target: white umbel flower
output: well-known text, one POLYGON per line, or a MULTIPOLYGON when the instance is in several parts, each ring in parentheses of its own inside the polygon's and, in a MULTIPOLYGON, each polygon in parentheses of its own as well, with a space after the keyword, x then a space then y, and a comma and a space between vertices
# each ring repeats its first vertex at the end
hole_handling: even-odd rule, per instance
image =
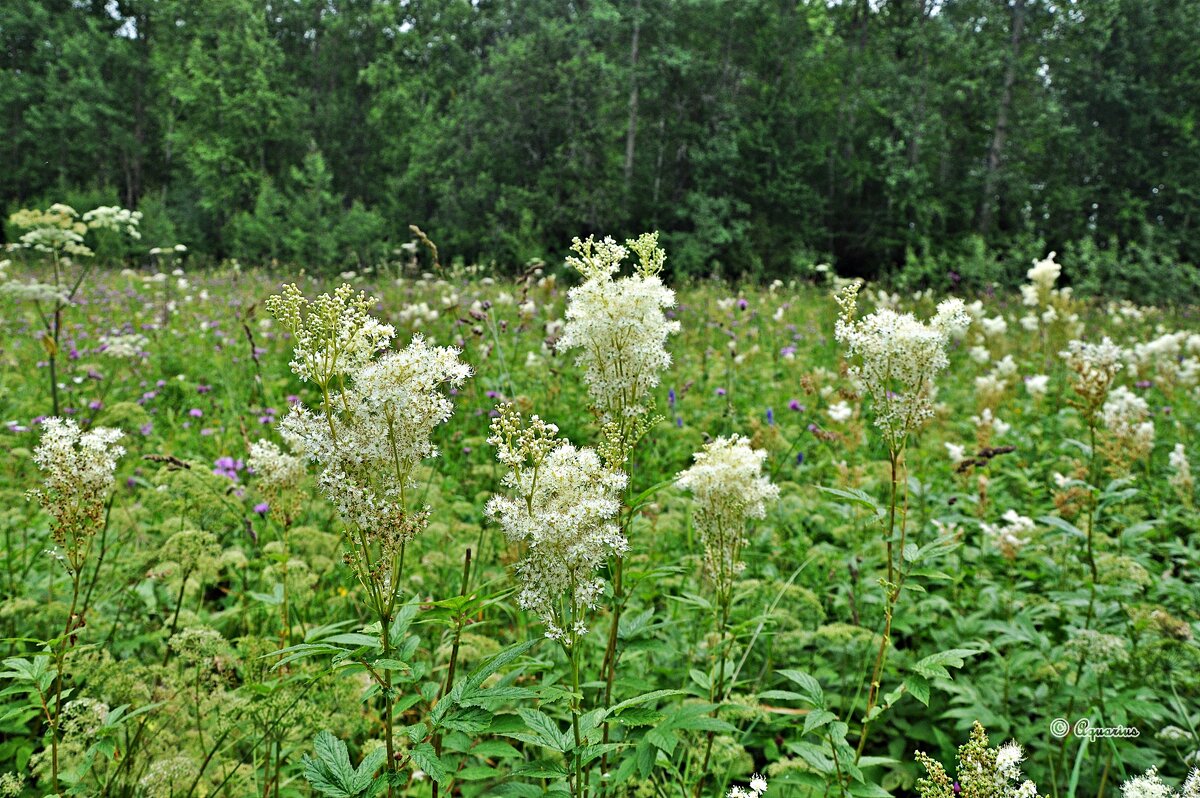
POLYGON ((767 455, 765 450, 751 448, 749 439, 738 435, 716 438, 694 455, 694 465, 679 474, 678 485, 692 493, 695 503, 695 518, 706 549, 706 569, 721 595, 728 595, 734 578, 745 567, 739 558, 744 541, 747 520, 765 517, 767 504, 779 498, 779 490, 761 471, 767 455))
POLYGON ((934 318, 926 325, 909 313, 899 314, 885 308, 860 319, 854 318, 858 285, 854 284, 837 297, 844 313, 837 323, 834 337, 847 347, 847 353, 855 362, 850 372, 864 384, 875 405, 875 423, 893 451, 901 449, 909 433, 917 429, 932 416, 936 376, 949 365, 946 350, 951 338, 963 333, 971 321, 961 300, 952 298, 941 303, 934 318))
POLYGON ((577 254, 566 261, 583 275, 584 283, 570 290, 565 325, 557 347, 562 350, 578 350, 577 361, 582 368, 593 404, 603 421, 621 423, 625 417, 643 415, 647 409, 649 392, 659 384, 661 374, 672 362, 666 347, 667 338, 680 330, 680 322, 667 319, 664 311, 675 305, 674 292, 663 285, 659 275, 666 255, 657 245, 657 233, 644 235, 622 247, 610 238, 600 241, 575 239, 571 249, 577 254), (631 250, 639 257, 634 274, 613 279, 631 250))
POLYGON ((140 334, 121 334, 101 337, 101 348, 106 356, 124 359, 134 359, 143 357, 149 342, 145 336, 140 334))
POLYGON ((508 539, 525 544, 525 554, 514 569, 521 588, 517 601, 522 608, 535 612, 547 626, 546 636, 569 647, 587 631, 584 620, 585 610, 594 608, 603 594, 603 581, 596 573, 609 556, 622 556, 628 545, 616 520, 621 508, 620 495, 626 484, 626 474, 606 467, 595 450, 576 447, 557 437, 557 427, 534 416, 526 427, 513 405, 502 405, 488 441, 498 449, 498 460, 509 469, 501 481, 506 491, 493 497, 485 508, 488 516, 499 523, 508 539))

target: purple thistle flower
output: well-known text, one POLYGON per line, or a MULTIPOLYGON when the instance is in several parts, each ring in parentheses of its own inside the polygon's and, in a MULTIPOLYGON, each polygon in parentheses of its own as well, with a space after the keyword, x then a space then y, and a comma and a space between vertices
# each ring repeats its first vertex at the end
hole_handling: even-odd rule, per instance
POLYGON ((235 459, 229 456, 222 456, 215 461, 214 466, 213 473, 217 475, 224 476, 235 482, 238 481, 238 473, 244 469, 244 462, 239 459, 235 459))
POLYGON ((270 507, 268 503, 264 502, 260 502, 253 507, 254 512, 261 516, 265 516, 269 511, 270 507))
POLYGON ((727 393, 726 389, 722 388, 716 388, 715 392, 717 396, 725 396, 727 393))
POLYGON ((807 408, 796 399, 791 399, 788 404, 789 409, 796 412, 804 412, 807 408))
POLYGON ((193 408, 188 411, 188 415, 194 418, 199 418, 203 416, 203 411, 198 408, 193 408))

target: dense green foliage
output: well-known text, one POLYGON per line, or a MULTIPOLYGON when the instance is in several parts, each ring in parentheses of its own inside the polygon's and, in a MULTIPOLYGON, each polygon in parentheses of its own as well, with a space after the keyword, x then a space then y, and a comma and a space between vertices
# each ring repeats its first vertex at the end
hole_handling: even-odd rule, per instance
MULTIPOLYGON (((1083 302, 1056 291, 987 296, 940 376, 933 421, 908 441, 900 486, 872 417, 880 411, 846 373, 828 286, 678 285, 671 365, 653 396, 665 419, 649 431, 630 466, 625 595, 612 706, 602 703, 607 597, 576 646, 585 680, 573 689, 566 660, 536 616, 517 607, 512 564, 523 552, 483 513, 504 472, 487 440, 490 418, 503 400, 553 421, 580 446, 601 439, 575 357, 554 349, 564 315, 565 277, 557 268, 509 283, 456 272, 362 282, 380 300, 372 313, 397 328, 396 349, 421 330, 435 343, 457 345, 474 372, 453 397, 454 415, 434 436, 442 454, 419 466, 420 503, 430 506, 429 527, 410 543, 397 614, 384 635, 342 555, 345 525, 308 475, 293 498, 273 492, 243 462, 256 438, 279 440, 278 422, 294 401, 318 406, 321 393, 288 370, 294 340, 263 309, 280 278, 257 270, 184 273, 98 271, 62 309, 57 398, 66 417, 125 431, 116 484, 73 587, 46 513, 22 497, 43 479, 31 458, 52 403, 42 325, 33 305, 0 293, 0 432, 7 455, 0 464, 0 771, 24 778, 23 797, 51 793, 50 743, 56 740, 62 793, 95 796, 368 796, 384 790, 384 701, 369 674, 391 673, 398 739, 394 794, 485 796, 715 797, 761 770, 770 782, 769 798, 915 795, 922 750, 952 770, 955 751, 978 719, 1000 740, 1020 740, 1042 796, 1109 798, 1121 781, 1152 766, 1177 783, 1200 749, 1200 531, 1196 487, 1177 454, 1198 452, 1200 341, 1194 312, 1083 302), (717 628, 694 500, 671 481, 709 437, 751 435, 782 495, 748 529, 725 637, 717 628), (1081 324, 1090 339, 1107 332, 1125 349, 1118 384, 1143 400, 1154 430, 1150 447, 1090 418, 1074 374, 1058 354, 1081 324), (888 601, 891 546, 885 547, 889 484, 909 527, 896 552, 905 590, 888 601), (1140 730, 1134 739, 1056 733, 1055 719, 1140 730), (896 605, 876 703, 866 697, 890 604, 896 605), (567 788, 570 760, 582 750, 592 789, 567 788), (579 694, 596 710, 582 717, 582 747, 571 739, 571 708, 579 694)), ((861 308, 897 306, 930 316, 936 297, 868 291, 861 308)), ((46 264, 9 265, 50 282, 46 264)), ((310 297, 333 286, 308 278, 300 286, 310 297)))
POLYGON ((9 0, 0 10, 0 136, 6 156, 0 199, 12 209, 63 200, 81 206, 118 203, 144 211, 149 246, 188 245, 193 252, 257 263, 270 259, 333 271, 377 263, 408 241, 410 223, 468 262, 550 260, 576 232, 661 229, 676 273, 793 275, 819 261, 834 262, 841 272, 875 275, 906 266, 912 281, 945 286, 950 270, 974 283, 1015 282, 1033 256, 1069 252, 1093 290, 1117 289, 1140 296, 1181 283, 1200 256, 1196 208, 1200 178, 1199 4, 1186 0, 790 0, 479 0, 292 0, 91 0, 9 0))

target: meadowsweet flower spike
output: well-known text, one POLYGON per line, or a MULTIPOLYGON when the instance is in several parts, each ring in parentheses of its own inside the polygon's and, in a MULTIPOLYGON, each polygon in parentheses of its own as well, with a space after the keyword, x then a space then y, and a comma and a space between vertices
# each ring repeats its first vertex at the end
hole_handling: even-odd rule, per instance
POLYGON ((52 417, 44 420, 42 438, 34 451, 33 460, 44 475, 44 488, 30 492, 29 497, 37 500, 53 519, 51 531, 55 543, 66 550, 67 561, 73 569, 78 568, 85 556, 88 541, 102 523, 105 502, 112 486, 117 460, 126 452, 117 442, 124 436, 120 430, 100 427, 82 433, 75 420, 52 417))
POLYGON ((779 489, 761 472, 767 451, 752 448, 749 439, 735 435, 715 439, 694 455, 694 465, 679 474, 678 485, 692 493, 695 501, 696 526, 700 529, 706 551, 706 569, 721 595, 727 595, 736 576, 745 567, 740 558, 748 519, 765 517, 767 504, 778 499, 779 489))
POLYGON ((843 290, 836 298, 843 312, 836 324, 835 338, 847 347, 847 353, 854 361, 850 373, 864 384, 875 405, 875 423, 892 449, 899 451, 910 432, 917 429, 932 416, 936 376, 948 366, 946 350, 951 339, 962 334, 971 321, 961 300, 952 298, 939 304, 936 314, 928 324, 920 322, 911 314, 882 309, 856 320, 858 283, 854 283, 843 290))
POLYGON ((533 415, 527 425, 512 404, 504 404, 492 424, 489 443, 497 448, 497 459, 509 469, 501 481, 507 493, 494 496, 486 506, 487 515, 499 523, 508 538, 526 544, 526 551, 515 570, 521 589, 517 599, 522 608, 536 612, 547 627, 546 636, 570 646, 585 633, 584 611, 595 607, 603 594, 603 581, 595 574, 608 557, 625 553, 627 544, 616 521, 621 505, 618 498, 627 481, 624 473, 606 468, 594 449, 577 448, 557 435, 557 427, 533 415))
POLYGON ((419 335, 403 350, 388 353, 356 370, 344 390, 331 394, 327 406, 316 413, 298 403, 280 425, 280 433, 294 450, 321 466, 318 484, 345 519, 383 543, 388 551, 396 550, 421 531, 425 518, 408 506, 407 491, 414 483, 414 471, 419 462, 438 453, 430 437, 436 427, 450 418, 454 404, 440 389, 459 386, 470 374, 470 368, 461 362, 456 348, 429 346, 419 335))
POLYGON ((266 307, 293 336, 294 357, 290 364, 293 372, 303 380, 314 382, 324 390, 328 389, 335 377, 348 377, 367 365, 378 352, 387 347, 394 335, 394 328, 380 322, 369 314, 376 300, 362 292, 355 293, 352 286, 343 283, 333 294, 323 294, 310 303, 295 284, 284 285, 280 294, 267 298, 266 307))
POLYGON ((680 330, 679 322, 667 319, 664 311, 675 305, 675 293, 663 285, 659 276, 666 255, 657 245, 657 234, 646 234, 622 247, 609 237, 602 241, 574 239, 572 250, 577 254, 566 261, 584 277, 584 283, 570 290, 565 325, 557 345, 563 351, 578 349, 577 362, 583 367, 585 380, 596 411, 604 422, 626 423, 627 419, 648 413, 648 395, 672 360, 665 347, 668 337, 680 330), (633 275, 613 279, 631 249, 640 260, 633 275))
POLYGON ((1068 343, 1067 348, 1059 353, 1068 367, 1075 373, 1074 390, 1080 398, 1078 405, 1086 420, 1093 424, 1106 398, 1116 376, 1124 366, 1125 351, 1106 336, 1099 343, 1092 343, 1074 339, 1068 343))

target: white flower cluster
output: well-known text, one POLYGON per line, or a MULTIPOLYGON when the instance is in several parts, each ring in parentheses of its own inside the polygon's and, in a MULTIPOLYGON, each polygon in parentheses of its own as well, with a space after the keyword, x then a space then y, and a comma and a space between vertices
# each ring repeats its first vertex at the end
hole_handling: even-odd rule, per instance
POLYGON ((1200 769, 1193 768, 1177 792, 1163 782, 1156 769, 1152 767, 1143 775, 1134 777, 1124 782, 1121 787, 1123 798, 1200 798, 1200 769))
POLYGON ((679 331, 680 322, 667 319, 664 311, 675 305, 675 293, 664 285, 659 277, 666 255, 658 246, 656 233, 643 235, 623 246, 608 238, 598 242, 590 237, 584 242, 576 238, 571 249, 577 254, 566 261, 579 271, 585 281, 570 290, 565 324, 557 346, 562 351, 578 349, 577 362, 582 367, 592 400, 603 421, 623 421, 625 417, 645 414, 648 393, 659 384, 660 375, 672 362, 665 346, 668 336, 679 331), (614 279, 631 250, 639 257, 634 274, 614 279))
MULTIPOLYGON (((440 391, 443 386, 458 387, 470 374, 470 368, 459 360, 459 350, 447 347, 431 347, 418 335, 404 350, 388 352, 376 360, 361 364, 357 355, 328 356, 320 348, 307 350, 313 362, 328 364, 354 363, 346 388, 330 394, 326 406, 316 413, 297 403, 280 425, 280 433, 294 450, 322 467, 317 482, 345 519, 377 538, 389 549, 397 549, 420 531, 419 519, 410 512, 405 491, 413 485, 413 471, 421 459, 438 455, 430 438, 435 428, 450 418, 454 403, 440 391)), ((339 340, 355 340, 347 334, 339 336, 339 340)))
POLYGON ((927 325, 910 314, 883 309, 855 320, 858 284, 853 284, 837 297, 844 313, 836 325, 835 338, 847 347, 848 355, 858 360, 850 372, 864 384, 875 404, 875 423, 893 451, 901 449, 909 433, 917 429, 932 416, 936 376, 949 365, 946 350, 951 338, 964 333, 971 320, 961 300, 952 298, 939 304, 936 315, 927 325))
POLYGON ((142 211, 133 211, 117 206, 101 206, 83 214, 82 219, 91 229, 105 229, 125 233, 135 240, 141 237, 138 227, 143 216, 142 211))
POLYGON ((985 408, 980 414, 971 417, 971 421, 975 424, 980 438, 986 440, 990 439, 992 435, 1002 436, 1007 434, 1011 429, 1012 424, 1004 421, 994 414, 991 408, 985 408))
POLYGON ((1003 525, 995 525, 984 522, 981 527, 985 534, 1006 559, 1014 559, 1022 548, 1031 541, 1030 535, 1036 530, 1036 524, 1033 519, 1019 514, 1011 508, 1001 516, 1003 525))
POLYGON ((1056 283, 1061 275, 1062 267, 1055 261, 1056 253, 1052 251, 1045 259, 1034 261, 1034 266, 1027 271, 1027 279, 1031 282, 1021 286, 1022 297, 1025 305, 1035 307, 1045 303, 1046 298, 1055 290, 1056 283))
POLYGON ((1019 320, 1021 325, 1026 331, 1035 332, 1041 327, 1059 323, 1069 330, 1078 330, 1080 326, 1079 315, 1072 310, 1071 288, 1055 288, 1063 267, 1054 260, 1056 254, 1052 251, 1046 259, 1034 262, 1033 267, 1026 273, 1030 283, 1020 286, 1024 304, 1037 312, 1030 312, 1019 320))
POLYGON ((764 776, 756 773, 753 774, 749 783, 745 788, 736 785, 731 787, 727 794, 727 798, 760 798, 767 790, 767 782, 764 776))
POLYGON ((387 347, 394 335, 394 328, 380 322, 369 314, 376 300, 360 292, 356 294, 351 284, 343 284, 332 295, 323 294, 310 303, 295 284, 283 285, 281 294, 269 297, 265 306, 293 336, 294 357, 290 364, 293 372, 303 380, 315 382, 325 392, 335 378, 352 375, 371 361, 378 352, 387 347))
POLYGON ((1200 333, 1177 331, 1163 334, 1147 342, 1135 343, 1126 352, 1126 361, 1133 373, 1142 378, 1186 388, 1193 388, 1200 383, 1200 333))
POLYGON ((78 219, 79 213, 70 206, 57 202, 46 210, 23 209, 11 214, 9 221, 13 226, 26 231, 18 239, 22 247, 45 253, 58 253, 87 257, 95 254, 82 242, 89 226, 78 219))
POLYGON ((526 544, 525 554, 515 568, 521 588, 517 601, 522 608, 536 612, 547 626, 546 636, 569 646, 586 632, 583 611, 594 607, 603 594, 603 582, 595 573, 609 556, 620 556, 629 548, 616 519, 621 509, 620 495, 628 479, 623 472, 606 468, 594 450, 576 447, 557 437, 557 428, 534 415, 527 426, 513 406, 504 404, 492 425, 488 442, 498 448, 498 460, 509 469, 501 481, 507 493, 495 495, 487 504, 486 514, 501 525, 507 538, 526 544))
POLYGON ((1183 443, 1177 443, 1170 454, 1168 459, 1172 473, 1168 480, 1169 484, 1174 488, 1186 504, 1190 505, 1194 488, 1194 481, 1186 451, 1183 443))
POLYGON ((1059 353, 1069 367, 1076 375, 1074 390, 1082 398, 1085 416, 1091 421, 1106 398, 1114 378, 1123 367, 1124 351, 1109 338, 1105 337, 1097 344, 1076 339, 1069 342, 1067 348, 1059 353))
POLYGON ((273 442, 265 439, 261 439, 250 444, 247 464, 250 470, 256 477, 273 490, 285 490, 294 488, 300 481, 306 472, 303 459, 292 455, 284 451, 273 442))
POLYGON ((66 548, 69 562, 75 568, 80 567, 85 551, 80 548, 96 530, 101 522, 105 500, 112 485, 117 461, 126 451, 116 442, 124 436, 120 430, 100 427, 82 433, 75 420, 50 417, 43 421, 42 438, 34 450, 33 459, 44 475, 44 487, 28 494, 39 502, 53 518, 52 535, 57 544, 66 548))
POLYGON ((69 301, 65 291, 51 284, 36 282, 24 282, 13 280, 0 285, 0 293, 11 297, 16 301, 22 301, 43 302, 58 305, 65 305, 69 301))
POLYGON ((996 363, 990 372, 975 379, 976 394, 980 402, 986 404, 994 404, 1000 400, 1018 372, 1018 366, 1011 355, 1007 355, 996 363))
POLYGON ((761 473, 767 451, 752 448, 749 439, 738 435, 716 438, 694 455, 694 464, 678 475, 678 486, 692 493, 696 507, 695 516, 706 550, 706 569, 721 595, 728 595, 734 577, 745 567, 739 558, 748 519, 765 517, 767 503, 778 499, 780 489, 761 473))
POLYGON ((106 356, 124 359, 132 359, 141 358, 145 352, 149 342, 145 335, 138 334, 124 334, 118 335, 101 336, 100 343, 103 352, 106 356))
POLYGON ((1135 460, 1148 455, 1153 447, 1155 435, 1155 424, 1149 419, 1150 411, 1147 402, 1122 385, 1110 392, 1102 408, 1103 420, 1106 428, 1115 441, 1135 460))
POLYGON ((1036 400, 1044 398, 1048 391, 1049 383, 1049 375, 1039 374, 1025 377, 1024 382, 1026 390, 1030 397, 1036 400))
POLYGON ((1035 798, 1037 794, 1037 786, 1030 780, 1020 781, 1022 776, 1020 766, 1025 757, 1021 746, 1013 740, 999 747, 996 753, 996 774, 998 785, 1004 794, 1012 798, 1035 798), (1013 787, 1013 782, 1021 782, 1013 787))
POLYGON ((346 521, 362 533, 346 556, 363 583, 393 591, 391 563, 427 523, 427 511, 410 508, 407 491, 415 483, 414 472, 420 460, 437 454, 431 439, 434 429, 450 417, 454 405, 442 392, 443 386, 458 387, 470 374, 470 368, 459 360, 459 349, 429 346, 417 335, 407 348, 372 358, 392 338, 393 330, 369 315, 370 300, 347 285, 310 303, 293 284, 267 301, 272 314, 295 335, 294 371, 304 379, 315 381, 322 389, 323 405, 316 412, 298 403, 280 425, 280 433, 295 452, 321 466, 317 484, 346 521), (378 544, 380 557, 372 557, 367 544, 378 544))

